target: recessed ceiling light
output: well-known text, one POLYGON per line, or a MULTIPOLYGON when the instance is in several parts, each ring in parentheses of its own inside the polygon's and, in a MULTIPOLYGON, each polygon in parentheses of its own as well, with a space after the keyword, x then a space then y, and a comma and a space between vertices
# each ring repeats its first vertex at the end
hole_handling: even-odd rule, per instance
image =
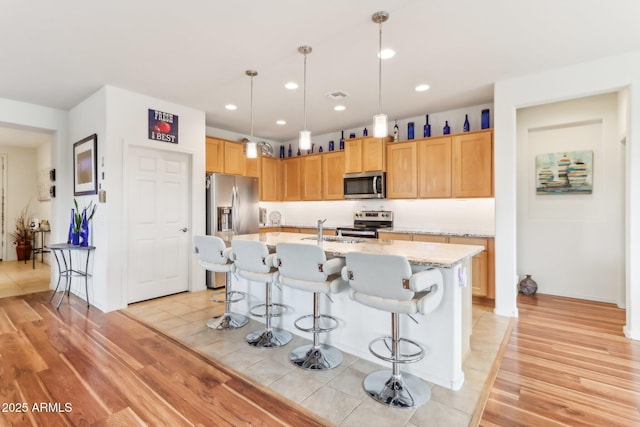
POLYGON ((334 110, 337 111, 343 111, 347 108, 343 105, 336 105, 335 107, 334 105, 334 110))
POLYGON ((285 84, 285 88, 291 90, 297 89, 299 87, 297 83, 295 82, 289 82, 285 84))
POLYGON ((277 120, 276 123, 278 125, 285 125, 286 123, 286 121, 284 120, 277 120))
POLYGON ((387 48, 386 49, 382 49, 379 55, 380 58, 383 59, 387 59, 391 58, 395 56, 395 51, 391 49, 387 48))
POLYGON ((415 91, 419 92, 423 92, 429 90, 430 86, 426 84, 421 84, 415 87, 415 91))
POLYGON ((237 106, 233 104, 227 104, 226 106, 225 104, 225 109, 232 111, 237 109, 237 106))

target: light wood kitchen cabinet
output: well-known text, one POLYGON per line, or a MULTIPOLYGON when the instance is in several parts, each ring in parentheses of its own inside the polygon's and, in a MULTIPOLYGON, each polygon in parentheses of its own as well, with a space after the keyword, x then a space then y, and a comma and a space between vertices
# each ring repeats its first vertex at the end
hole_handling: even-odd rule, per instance
POLYGON ((282 181, 280 172, 281 166, 281 161, 277 158, 264 156, 259 158, 260 164, 260 200, 265 201, 279 201, 281 198, 282 181))
POLYGON ((451 236, 449 239, 449 243, 456 244, 475 245, 484 247, 484 251, 472 257, 472 275, 471 279, 472 295, 485 297, 488 296, 489 279, 488 246, 488 239, 483 238, 461 237, 451 236))
POLYGON ((301 158, 301 200, 322 200, 322 176, 323 172, 322 167, 322 154, 315 155, 309 155, 301 158))
POLYGON ((413 241, 425 242, 434 243, 448 243, 449 241, 449 237, 445 235, 418 234, 413 234, 413 241))
POLYGON ((283 200, 288 201, 297 201, 301 200, 301 157, 296 157, 294 158, 289 158, 282 160, 283 200))
POLYGON ((277 226, 272 226, 274 227, 265 227, 259 228, 259 233, 262 234, 272 232, 277 232, 282 231, 281 227, 277 226))
POLYGON ((281 226, 281 231, 284 232, 299 233, 300 231, 300 229, 296 227, 289 227, 283 226, 282 228, 281 226))
POLYGON ((392 138, 361 137, 345 140, 345 173, 358 173, 374 171, 382 171, 386 170, 386 156, 385 143, 392 138))
POLYGON ((453 197, 493 197, 493 130, 485 130, 454 135, 452 141, 452 177, 453 197))
POLYGON ((246 158, 245 154, 245 176, 260 178, 260 156, 252 159, 246 158))
POLYGON ((224 170, 224 142, 223 140, 211 137, 206 137, 205 153, 206 163, 206 172, 211 173, 222 173, 224 170))
POLYGON ((246 173, 246 158, 244 152, 244 144, 224 140, 224 173, 230 174, 245 175, 246 173))
POLYGON ((344 198, 343 185, 343 179, 345 168, 344 151, 335 151, 326 153, 321 156, 322 160, 322 200, 341 200, 344 198))
POLYGON ((415 141, 386 144, 387 154, 387 183, 386 187, 387 193, 387 198, 416 198, 418 194, 417 167, 417 146, 415 141))
POLYGON ((412 234, 410 233, 387 232, 386 232, 380 231, 378 233, 378 237, 379 239, 388 240, 396 240, 411 241, 412 239, 412 234))
POLYGON ((445 137, 439 137, 417 140, 418 187, 418 197, 423 198, 452 198, 452 138, 448 136, 445 137))

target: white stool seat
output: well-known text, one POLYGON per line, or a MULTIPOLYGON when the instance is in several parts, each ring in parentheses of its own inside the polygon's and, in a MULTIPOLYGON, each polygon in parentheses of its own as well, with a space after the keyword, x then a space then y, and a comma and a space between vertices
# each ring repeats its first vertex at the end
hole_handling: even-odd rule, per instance
POLYGON ((437 269, 428 269, 414 273, 409 263, 405 257, 394 255, 384 255, 353 252, 346 255, 346 265, 342 271, 342 277, 349 282, 351 299, 375 309, 390 312, 392 319, 392 336, 375 338, 369 346, 370 351, 378 358, 392 363, 392 370, 378 371, 366 376, 363 386, 367 393, 378 402, 394 407, 413 407, 422 405, 430 399, 431 393, 429 385, 417 377, 407 373, 401 374, 399 368, 400 364, 417 362, 424 357, 424 349, 421 344, 410 339, 400 337, 398 314, 428 314, 440 305, 443 295, 443 274, 437 269), (380 350, 375 350, 375 344, 384 343, 380 350), (386 351, 389 355, 384 355, 381 351, 386 351))
POLYGON ((342 268, 345 264, 344 260, 340 258, 328 259, 320 246, 298 243, 277 243, 276 248, 276 255, 275 264, 279 270, 279 283, 292 288, 313 293, 313 314, 303 316, 296 320, 295 325, 299 330, 313 333, 313 345, 304 345, 293 350, 289 357, 292 363, 299 367, 310 370, 327 370, 339 366, 343 358, 342 353, 334 347, 319 343, 319 334, 333 330, 338 326, 338 320, 332 316, 319 314, 319 294, 335 294, 346 289, 346 282, 340 275, 342 268), (302 326, 302 322, 310 319, 314 322, 311 327, 302 326))
POLYGON ((271 326, 272 317, 282 314, 287 309, 284 305, 271 302, 271 287, 278 277, 278 269, 273 266, 273 260, 276 254, 270 254, 266 244, 256 241, 232 239, 232 252, 230 256, 234 261, 237 275, 247 280, 265 283, 265 303, 254 307, 250 311, 253 315, 265 317, 265 328, 249 333, 245 338, 248 344, 257 347, 278 347, 287 344, 292 338, 292 333, 271 326), (264 314, 257 314, 257 308, 264 307, 264 314))
POLYGON ((199 264, 207 271, 226 273, 226 279, 224 295, 224 300, 216 298, 220 293, 213 293, 210 299, 215 302, 225 302, 225 313, 221 316, 215 316, 207 321, 207 326, 212 329, 221 330, 235 329, 244 326, 249 322, 247 317, 230 311, 230 304, 244 299, 244 293, 231 290, 230 274, 235 270, 235 265, 229 258, 231 248, 227 248, 223 240, 216 236, 200 235, 194 237, 194 243, 196 252, 199 258, 199 264))

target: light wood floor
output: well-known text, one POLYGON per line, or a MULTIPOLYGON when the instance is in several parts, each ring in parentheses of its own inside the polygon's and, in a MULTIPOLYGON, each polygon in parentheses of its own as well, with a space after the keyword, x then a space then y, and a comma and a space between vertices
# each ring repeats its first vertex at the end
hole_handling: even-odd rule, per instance
POLYGON ((307 411, 245 380, 223 366, 191 350, 177 341, 152 329, 121 312, 103 313, 95 309, 88 309, 82 300, 72 296, 57 311, 48 301, 50 291, 0 299, 0 426, 101 426, 105 425, 128 426, 148 425, 187 426, 289 425, 294 426, 318 426, 327 424, 307 411))
POLYGON ((613 305, 545 295, 521 296, 518 301, 519 318, 506 347, 499 370, 484 411, 480 425, 485 426, 640 426, 640 342, 629 340, 621 333, 625 322, 625 312, 613 305))
POLYGON ((20 261, 0 261, 0 298, 11 296, 21 295, 29 293, 45 291, 49 289, 50 277, 50 268, 48 264, 40 262, 40 256, 38 256, 35 267, 31 260, 26 262, 20 261))

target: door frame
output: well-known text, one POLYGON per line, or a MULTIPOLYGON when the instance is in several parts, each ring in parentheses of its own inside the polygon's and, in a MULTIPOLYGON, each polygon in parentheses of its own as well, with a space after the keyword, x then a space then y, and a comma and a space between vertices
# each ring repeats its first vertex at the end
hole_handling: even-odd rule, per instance
MULTIPOLYGON (((129 197, 130 177, 129 170, 131 158, 131 150, 136 149, 141 149, 158 152, 183 154, 187 156, 187 175, 188 197, 187 230, 188 240, 191 242, 193 238, 193 191, 194 187, 193 178, 194 153, 192 150, 178 149, 170 149, 166 147, 132 143, 128 144, 123 140, 124 145, 122 150, 123 156, 122 162, 123 168, 123 174, 121 194, 122 194, 122 203, 121 220, 123 236, 129 236, 129 230, 130 226, 128 218, 129 206, 129 197)), ((129 239, 125 237, 121 239, 121 251, 122 256, 121 263, 122 267, 121 276, 121 307, 128 307, 128 291, 129 285, 128 281, 129 265, 129 239)), ((194 288, 192 267, 193 263, 193 252, 189 251, 187 259, 187 288, 190 293, 194 288)))

